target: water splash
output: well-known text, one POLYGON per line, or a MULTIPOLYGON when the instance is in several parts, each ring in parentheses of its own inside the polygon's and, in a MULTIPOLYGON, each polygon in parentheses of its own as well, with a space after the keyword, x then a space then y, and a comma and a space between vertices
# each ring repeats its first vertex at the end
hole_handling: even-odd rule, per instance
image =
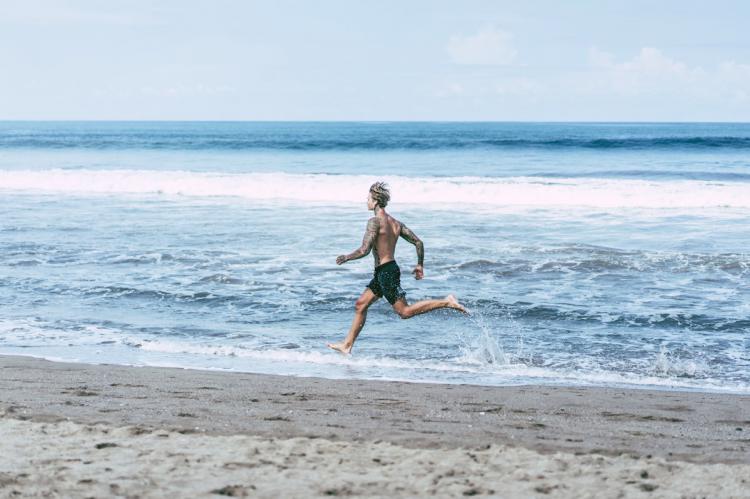
POLYGON ((666 346, 662 344, 654 362, 653 371, 654 375, 664 377, 675 377, 690 378, 703 377, 708 368, 706 364, 696 359, 684 359, 679 355, 669 351, 666 346))
POLYGON ((481 311, 472 311, 469 320, 476 326, 469 329, 469 333, 458 333, 459 349, 462 354, 457 361, 464 363, 491 366, 507 366, 511 364, 511 356, 505 352, 493 333, 493 329, 486 316, 481 311), (472 337, 467 336, 472 332, 479 333, 472 337))

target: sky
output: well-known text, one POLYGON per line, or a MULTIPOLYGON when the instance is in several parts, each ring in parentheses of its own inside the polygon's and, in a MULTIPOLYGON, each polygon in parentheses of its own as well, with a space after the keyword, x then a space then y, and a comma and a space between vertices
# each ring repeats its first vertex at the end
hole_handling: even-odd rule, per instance
POLYGON ((377 121, 750 121, 750 3, 744 0, 578 1, 387 0, 145 1, 0 0, 0 120, 354 120, 377 121))

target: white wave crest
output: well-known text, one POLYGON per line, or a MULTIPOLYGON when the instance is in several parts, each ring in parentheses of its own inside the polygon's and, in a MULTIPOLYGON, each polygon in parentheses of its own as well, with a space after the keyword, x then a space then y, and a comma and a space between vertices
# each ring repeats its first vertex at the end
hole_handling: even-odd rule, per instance
POLYGON ((209 356, 235 357, 260 360, 269 362, 292 363, 300 363, 368 368, 411 370, 430 370, 440 372, 467 372, 467 367, 444 362, 419 361, 384 357, 346 357, 334 352, 298 351, 283 349, 265 349, 261 350, 239 346, 223 345, 195 344, 180 341, 158 340, 141 340, 131 338, 123 342, 131 346, 135 346, 143 351, 167 353, 190 354, 209 356))
POLYGON ((226 196, 257 200, 288 200, 302 202, 338 204, 363 203, 369 186, 376 180, 384 180, 391 185, 394 202, 430 206, 463 204, 497 206, 633 208, 694 208, 717 207, 750 208, 750 183, 691 180, 570 179, 523 177, 501 178, 469 177, 426 177, 269 173, 218 173, 142 170, 10 170, 0 171, 0 190, 81 194, 160 194, 190 196, 226 196))

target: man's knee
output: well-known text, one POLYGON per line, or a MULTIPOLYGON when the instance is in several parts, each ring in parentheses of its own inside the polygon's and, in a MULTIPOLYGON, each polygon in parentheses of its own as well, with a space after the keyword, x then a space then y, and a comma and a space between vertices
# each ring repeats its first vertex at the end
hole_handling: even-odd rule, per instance
POLYGON ((398 315, 401 319, 407 319, 411 318, 413 314, 411 313, 407 307, 401 307, 397 309, 396 310, 396 311, 398 315))
POLYGON ((369 306, 369 302, 367 300, 363 299, 358 299, 355 303, 355 311, 359 313, 366 312, 369 306))

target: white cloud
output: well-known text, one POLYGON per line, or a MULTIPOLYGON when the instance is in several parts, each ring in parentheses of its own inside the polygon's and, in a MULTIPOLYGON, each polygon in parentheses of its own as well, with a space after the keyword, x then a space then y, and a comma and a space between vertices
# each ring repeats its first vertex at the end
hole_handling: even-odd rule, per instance
POLYGON ((633 95, 656 92, 669 89, 674 92, 681 92, 691 88, 697 88, 704 83, 706 72, 700 67, 690 67, 684 63, 665 56, 660 50, 650 47, 644 47, 633 59, 615 63, 613 55, 595 48, 589 49, 589 60, 593 68, 603 71, 605 82, 612 89, 619 93, 633 95))
POLYGON ((467 36, 454 35, 450 39, 446 50, 454 63, 464 65, 506 65, 511 63, 515 60, 517 52, 512 43, 513 35, 508 32, 492 28, 486 28, 473 35, 467 36))
POLYGON ((613 64, 613 58, 612 54, 605 52, 601 50, 596 47, 591 47, 589 50, 589 60, 590 64, 596 67, 611 67, 613 64))
POLYGON ((746 103, 750 101, 750 64, 743 64, 732 61, 728 61, 720 64, 717 77, 724 93, 738 103, 746 103))
POLYGON ((438 86, 433 93, 434 97, 445 99, 459 99, 464 102, 468 99, 477 99, 482 102, 505 102, 509 101, 535 103, 545 94, 545 87, 542 82, 528 77, 477 78, 466 76, 459 81, 450 81, 438 86))
POLYGON ((525 77, 511 77, 500 80, 495 88, 495 92, 500 95, 515 96, 536 96, 544 91, 544 85, 537 80, 525 77))
POLYGON ((750 64, 732 60, 706 65, 691 64, 655 47, 644 47, 629 56, 623 57, 592 47, 588 52, 589 63, 587 67, 540 74, 533 72, 534 66, 508 68, 501 71, 457 71, 434 90, 432 95, 441 99, 444 105, 460 105, 491 117, 525 116, 535 119, 576 120, 661 120, 696 121, 729 120, 746 121, 750 111, 750 64))
POLYGON ((592 46, 588 52, 589 67, 583 71, 570 72, 558 78, 558 85, 554 86, 558 97, 568 96, 573 101, 600 102, 603 109, 629 119, 728 120, 747 121, 750 110, 750 65, 730 60, 708 65, 694 65, 673 57, 654 47, 644 47, 631 57, 621 58, 592 46))

